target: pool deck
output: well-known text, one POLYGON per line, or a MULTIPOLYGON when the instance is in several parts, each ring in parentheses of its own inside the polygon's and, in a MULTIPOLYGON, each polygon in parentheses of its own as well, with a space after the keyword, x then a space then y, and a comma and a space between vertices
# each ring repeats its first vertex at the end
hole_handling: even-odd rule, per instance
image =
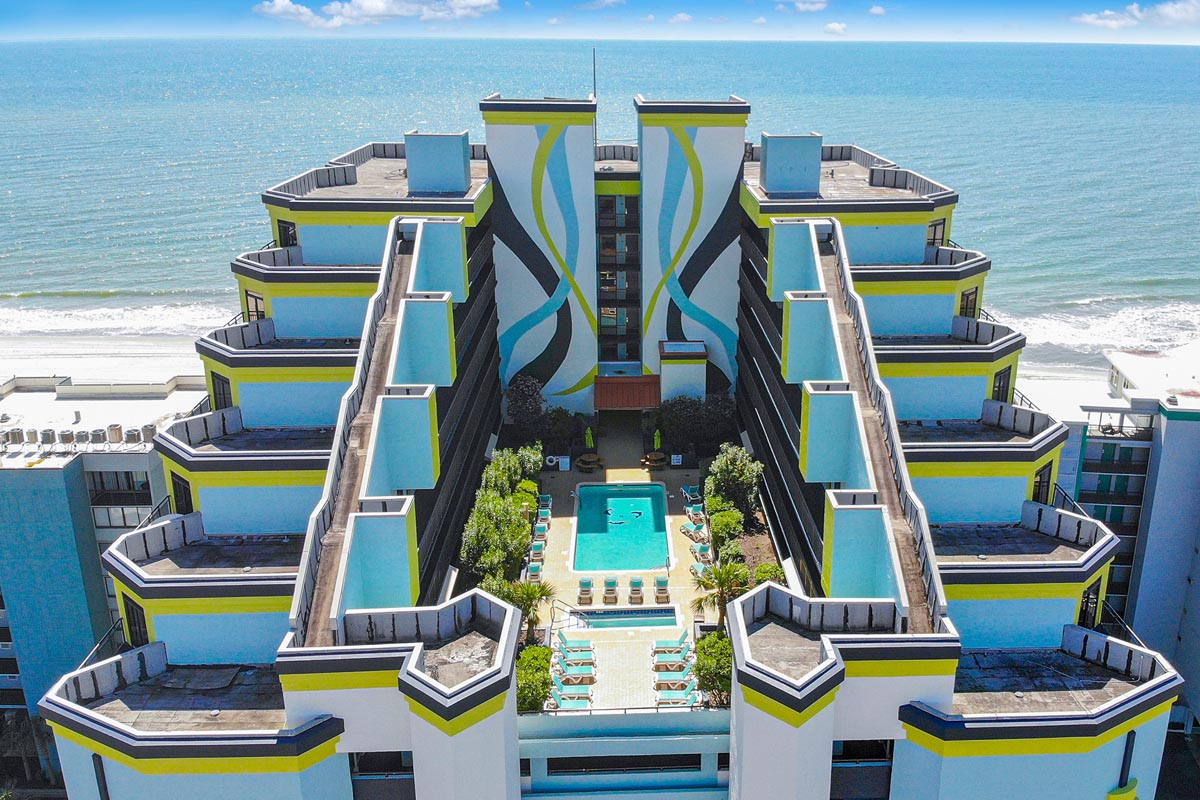
MULTIPOLYGON (((597 678, 592 687, 592 709, 654 708, 656 696, 651 650, 654 640, 677 638, 683 630, 693 631, 694 615, 689 607, 694 593, 690 567, 694 562, 689 549, 692 541, 678 530, 686 520, 681 485, 699 483, 698 470, 657 470, 651 473, 637 465, 642 455, 640 440, 613 429, 597 439, 597 450, 611 468, 589 474, 576 471, 541 474, 543 491, 554 498, 542 578, 557 589, 557 603, 575 608, 600 610, 665 608, 654 600, 654 576, 663 574, 663 569, 620 574, 618 603, 606 604, 602 601, 604 572, 574 572, 570 564, 575 506, 574 490, 579 483, 614 482, 664 482, 667 488, 668 535, 673 559, 669 574, 670 605, 676 606, 678 626, 595 629, 569 626, 569 615, 556 605, 551 622, 552 634, 563 628, 571 638, 590 638, 595 645, 597 678), (628 603, 628 580, 631 574, 642 574, 645 600, 640 606, 628 603), (594 600, 590 607, 577 604, 578 580, 583 575, 592 576, 594 600)), ((544 621, 550 616, 549 610, 543 610, 544 621)))

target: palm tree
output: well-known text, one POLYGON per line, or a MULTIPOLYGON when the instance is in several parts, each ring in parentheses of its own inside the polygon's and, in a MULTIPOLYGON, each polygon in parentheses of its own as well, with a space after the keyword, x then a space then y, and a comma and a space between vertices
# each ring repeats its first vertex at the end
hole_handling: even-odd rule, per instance
POLYGON ((698 593, 691 603, 692 610, 696 613, 702 613, 708 609, 716 609, 719 615, 718 630, 723 632, 725 628, 725 614, 727 605, 734 599, 744 593, 749 586, 750 578, 748 569, 744 564, 735 562, 718 564, 708 568, 701 574, 694 577, 694 586, 698 593))
POLYGON ((541 582, 518 581, 511 583, 504 599, 519 609, 525 617, 527 624, 527 632, 526 639, 527 643, 534 643, 534 630, 540 622, 538 608, 543 601, 553 600, 556 593, 553 585, 541 582))

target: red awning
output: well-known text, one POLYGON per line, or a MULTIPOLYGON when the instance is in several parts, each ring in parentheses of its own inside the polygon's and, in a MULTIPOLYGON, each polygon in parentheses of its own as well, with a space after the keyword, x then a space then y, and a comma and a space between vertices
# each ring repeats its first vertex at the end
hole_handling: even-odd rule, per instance
POLYGON ((640 410, 657 408, 660 404, 660 378, 656 375, 645 376, 599 377, 595 379, 594 401, 596 410, 640 410))

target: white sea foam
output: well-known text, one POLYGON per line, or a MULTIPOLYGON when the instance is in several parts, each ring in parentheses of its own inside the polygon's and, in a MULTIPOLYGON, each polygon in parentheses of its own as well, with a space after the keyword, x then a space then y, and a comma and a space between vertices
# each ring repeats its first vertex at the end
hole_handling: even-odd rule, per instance
POLYGON ((1031 316, 1001 315, 1001 321, 1024 333, 1030 345, 1052 345, 1082 353, 1095 353, 1109 349, 1168 349, 1200 338, 1200 303, 1181 303, 1159 305, 1125 306, 1108 310, 1098 304, 1089 305, 1086 313, 1055 312, 1031 316))
POLYGON ((0 336, 30 336, 49 335, 72 336, 103 335, 146 336, 198 336, 223 324, 236 313, 236 309, 228 305, 204 302, 109 308, 70 309, 36 308, 0 308, 0 336))

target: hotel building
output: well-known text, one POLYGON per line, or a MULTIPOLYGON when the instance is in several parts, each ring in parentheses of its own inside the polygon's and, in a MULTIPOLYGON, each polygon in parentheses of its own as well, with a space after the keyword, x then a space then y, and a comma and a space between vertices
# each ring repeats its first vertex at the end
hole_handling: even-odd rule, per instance
POLYGON ((234 259, 243 318, 200 339, 211 409, 170 424, 154 438, 175 511, 120 537, 102 555, 122 608, 125 648, 64 674, 39 705, 55 736, 69 794, 77 800, 171 797, 376 798, 846 798, 1153 798, 1169 716, 1183 680, 1162 655, 1100 625, 1119 536, 1056 492, 1068 427, 1013 394, 1024 336, 981 314, 989 258, 950 239, 957 192, 857 146, 826 143, 820 134, 747 136, 747 101, 677 102, 635 98, 637 145, 596 144, 596 100, 487 98, 481 101, 486 146, 459 134, 407 133, 401 143, 370 143, 264 192, 276 245, 234 259), (588 636, 596 649, 591 701, 518 714, 514 671, 522 630, 520 612, 478 589, 462 591, 455 565, 464 521, 502 418, 502 389, 518 374, 538 378, 550 403, 605 420, 679 396, 733 395, 744 441, 765 466, 761 505, 788 584, 762 583, 728 606, 734 656, 731 703, 664 706, 655 691, 654 642, 695 631, 680 485, 697 481, 694 469, 648 474, 610 454, 606 482, 667 485, 655 530, 667 559, 656 567, 581 569, 575 473, 544 471, 542 489, 555 498, 541 576, 559 591, 543 618, 557 635, 588 636), (614 609, 579 610, 577 583, 612 573, 614 609), (626 603, 629 573, 640 570, 664 602, 626 603))

